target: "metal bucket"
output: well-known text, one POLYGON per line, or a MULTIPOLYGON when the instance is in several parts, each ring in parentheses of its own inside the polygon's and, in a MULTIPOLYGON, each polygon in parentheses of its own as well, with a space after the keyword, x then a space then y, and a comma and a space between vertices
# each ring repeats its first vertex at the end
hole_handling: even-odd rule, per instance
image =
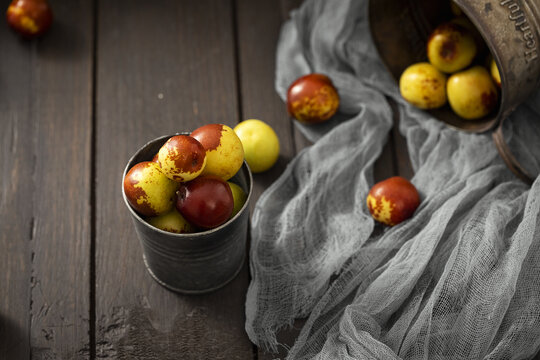
MULTIPOLYGON (((463 120, 453 113, 449 106, 429 111, 433 116, 458 129, 473 132, 483 132, 497 128, 493 133, 498 150, 509 167, 523 180, 530 182, 530 177, 511 154, 502 135, 502 123, 514 109, 531 95, 534 90, 540 87, 540 2, 533 0, 454 0, 454 2, 475 26, 486 45, 485 54, 491 53, 499 69, 502 84, 498 108, 491 115, 475 121, 463 120)), ((372 36, 382 59, 390 72, 397 81, 406 67, 416 62, 426 61, 426 43, 434 27, 453 18, 450 0, 372 0, 369 4, 369 15, 372 36)))
MULTIPOLYGON (((239 185, 247 194, 246 202, 238 213, 231 219, 219 227, 201 232, 185 234, 177 234, 163 231, 151 225, 130 206, 122 187, 124 201, 130 213, 139 239, 142 246, 144 263, 151 276, 161 285, 176 292, 188 294, 198 294, 210 292, 222 287, 236 277, 245 262, 249 214, 249 202, 252 191, 252 175, 245 161, 240 170, 229 180, 239 185)), ((123 179, 132 166, 142 161, 151 161, 153 157, 161 147, 173 134, 152 140, 137 151, 127 164, 123 174, 123 179)))

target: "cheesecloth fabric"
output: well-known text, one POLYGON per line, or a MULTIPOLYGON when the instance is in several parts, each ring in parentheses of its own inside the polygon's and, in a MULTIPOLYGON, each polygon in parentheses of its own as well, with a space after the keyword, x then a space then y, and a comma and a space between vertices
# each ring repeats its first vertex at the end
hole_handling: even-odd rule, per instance
MULTIPOLYGON (((283 100, 289 84, 298 77, 309 72, 325 72, 333 81, 341 96, 340 113, 328 123, 318 126, 295 125, 315 143, 297 155, 277 181, 268 188, 260 198, 252 215, 250 266, 252 277, 246 300, 246 330, 253 343, 272 351, 278 350, 277 331, 293 324, 294 319, 305 318, 305 324, 288 354, 289 359, 524 359, 533 357, 540 347, 540 181, 537 176, 532 186, 525 185, 510 172, 498 155, 490 134, 470 134, 451 129, 427 114, 410 106, 401 99, 396 85, 379 60, 369 32, 366 0, 308 0, 284 23, 277 51, 276 88, 283 100), (379 156, 393 122, 387 96, 399 103, 400 132, 406 137, 411 161, 415 174, 412 180, 421 195, 421 204, 412 218, 394 227, 376 224, 369 214, 365 199, 373 181, 373 164, 379 156)), ((508 140, 531 173, 537 174, 540 167, 540 93, 536 93, 505 122, 508 140)))

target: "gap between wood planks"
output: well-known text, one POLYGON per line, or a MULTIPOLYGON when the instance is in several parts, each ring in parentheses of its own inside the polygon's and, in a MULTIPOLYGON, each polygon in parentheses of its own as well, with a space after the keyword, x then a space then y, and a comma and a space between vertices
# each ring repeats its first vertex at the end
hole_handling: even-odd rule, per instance
POLYGON ((97 220, 96 211, 97 203, 96 199, 97 185, 97 60, 98 38, 98 0, 93 0, 92 13, 92 32, 93 36, 92 41, 92 84, 91 115, 92 119, 91 123, 91 154, 90 159, 91 163, 90 168, 90 182, 91 186, 90 193, 90 219, 91 223, 90 228, 90 279, 89 283, 90 309, 89 320, 90 318, 89 331, 89 356, 91 360, 96 359, 96 324, 97 320, 96 311, 96 233, 97 220))

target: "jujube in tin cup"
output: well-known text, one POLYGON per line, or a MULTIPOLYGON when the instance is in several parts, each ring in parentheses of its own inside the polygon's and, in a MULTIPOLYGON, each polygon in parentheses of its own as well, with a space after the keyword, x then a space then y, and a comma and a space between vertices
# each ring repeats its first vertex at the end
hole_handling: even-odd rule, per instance
POLYGON ((172 290, 185 293, 202 293, 214 290, 226 284, 236 276, 244 261, 249 213, 248 204, 252 186, 251 172, 244 160, 244 153, 241 141, 231 128, 222 124, 207 124, 189 133, 181 133, 152 140, 141 148, 129 161, 124 171, 122 191, 142 246, 145 265, 152 276, 162 285, 172 290))

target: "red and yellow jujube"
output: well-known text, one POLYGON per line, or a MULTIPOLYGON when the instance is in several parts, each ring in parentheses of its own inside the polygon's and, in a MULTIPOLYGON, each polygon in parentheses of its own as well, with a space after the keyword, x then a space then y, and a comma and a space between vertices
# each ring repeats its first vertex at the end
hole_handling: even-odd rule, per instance
POLYGON ((395 176, 379 182, 372 187, 369 192, 367 198, 367 206, 373 218, 382 223, 392 226, 396 225, 409 218, 413 215, 420 203, 420 199, 417 189, 413 184, 403 177, 395 176))

